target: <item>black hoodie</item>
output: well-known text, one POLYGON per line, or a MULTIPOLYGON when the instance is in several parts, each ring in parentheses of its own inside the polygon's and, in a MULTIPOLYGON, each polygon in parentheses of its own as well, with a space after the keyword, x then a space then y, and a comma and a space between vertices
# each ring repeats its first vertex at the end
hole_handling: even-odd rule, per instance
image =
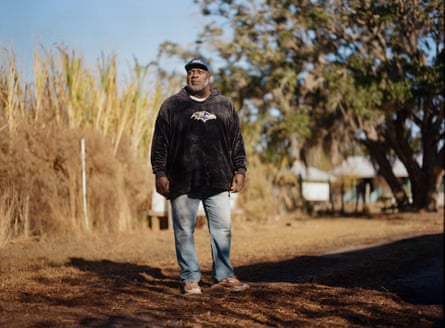
POLYGON ((156 176, 167 176, 170 183, 170 193, 169 198, 173 199, 180 195, 192 192, 202 192, 230 190, 232 178, 235 172, 246 174, 246 155, 238 117, 231 100, 212 89, 209 97, 201 102, 191 99, 185 87, 176 94, 166 99, 161 107, 156 120, 151 151, 151 160, 153 172, 156 176))

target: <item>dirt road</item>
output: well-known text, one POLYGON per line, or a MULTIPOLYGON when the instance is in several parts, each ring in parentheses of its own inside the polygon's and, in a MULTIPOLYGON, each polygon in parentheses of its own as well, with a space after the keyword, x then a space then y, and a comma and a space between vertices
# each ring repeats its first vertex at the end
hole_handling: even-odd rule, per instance
POLYGON ((238 277, 249 282, 252 288, 242 293, 229 293, 211 288, 210 274, 211 264, 208 234, 205 228, 196 229, 196 241, 203 272, 202 296, 183 296, 178 282, 172 232, 144 230, 133 233, 69 240, 13 241, 0 250, 0 327, 443 327, 443 212, 432 214, 374 216, 370 218, 285 218, 259 225, 252 222, 234 222, 233 237, 233 260, 238 277))

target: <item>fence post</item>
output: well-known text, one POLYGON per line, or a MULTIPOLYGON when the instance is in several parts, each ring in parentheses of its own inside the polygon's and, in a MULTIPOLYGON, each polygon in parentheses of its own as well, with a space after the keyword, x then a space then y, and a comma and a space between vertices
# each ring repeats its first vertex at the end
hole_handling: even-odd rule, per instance
POLYGON ((85 225, 87 231, 90 231, 88 215, 87 200, 87 187, 86 176, 85 155, 85 140, 83 137, 81 140, 81 153, 82 173, 82 186, 83 202, 83 206, 85 225))

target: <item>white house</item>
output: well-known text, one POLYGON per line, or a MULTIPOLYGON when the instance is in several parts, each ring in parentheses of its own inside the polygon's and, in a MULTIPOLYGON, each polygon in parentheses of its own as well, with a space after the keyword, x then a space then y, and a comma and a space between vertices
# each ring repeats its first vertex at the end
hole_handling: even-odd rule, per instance
POLYGON ((330 183, 335 180, 334 176, 317 168, 310 166, 306 166, 300 162, 295 162, 290 171, 295 174, 299 179, 302 196, 305 201, 312 202, 330 202, 331 188, 330 183))

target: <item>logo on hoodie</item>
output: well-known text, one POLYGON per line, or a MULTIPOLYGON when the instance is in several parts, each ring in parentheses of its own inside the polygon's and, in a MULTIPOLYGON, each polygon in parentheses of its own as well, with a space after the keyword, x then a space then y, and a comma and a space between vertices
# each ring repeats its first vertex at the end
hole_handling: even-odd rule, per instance
POLYGON ((191 115, 191 119, 198 120, 200 120, 206 123, 206 121, 215 119, 217 118, 216 115, 213 114, 206 111, 199 111, 201 112, 196 112, 191 115))

